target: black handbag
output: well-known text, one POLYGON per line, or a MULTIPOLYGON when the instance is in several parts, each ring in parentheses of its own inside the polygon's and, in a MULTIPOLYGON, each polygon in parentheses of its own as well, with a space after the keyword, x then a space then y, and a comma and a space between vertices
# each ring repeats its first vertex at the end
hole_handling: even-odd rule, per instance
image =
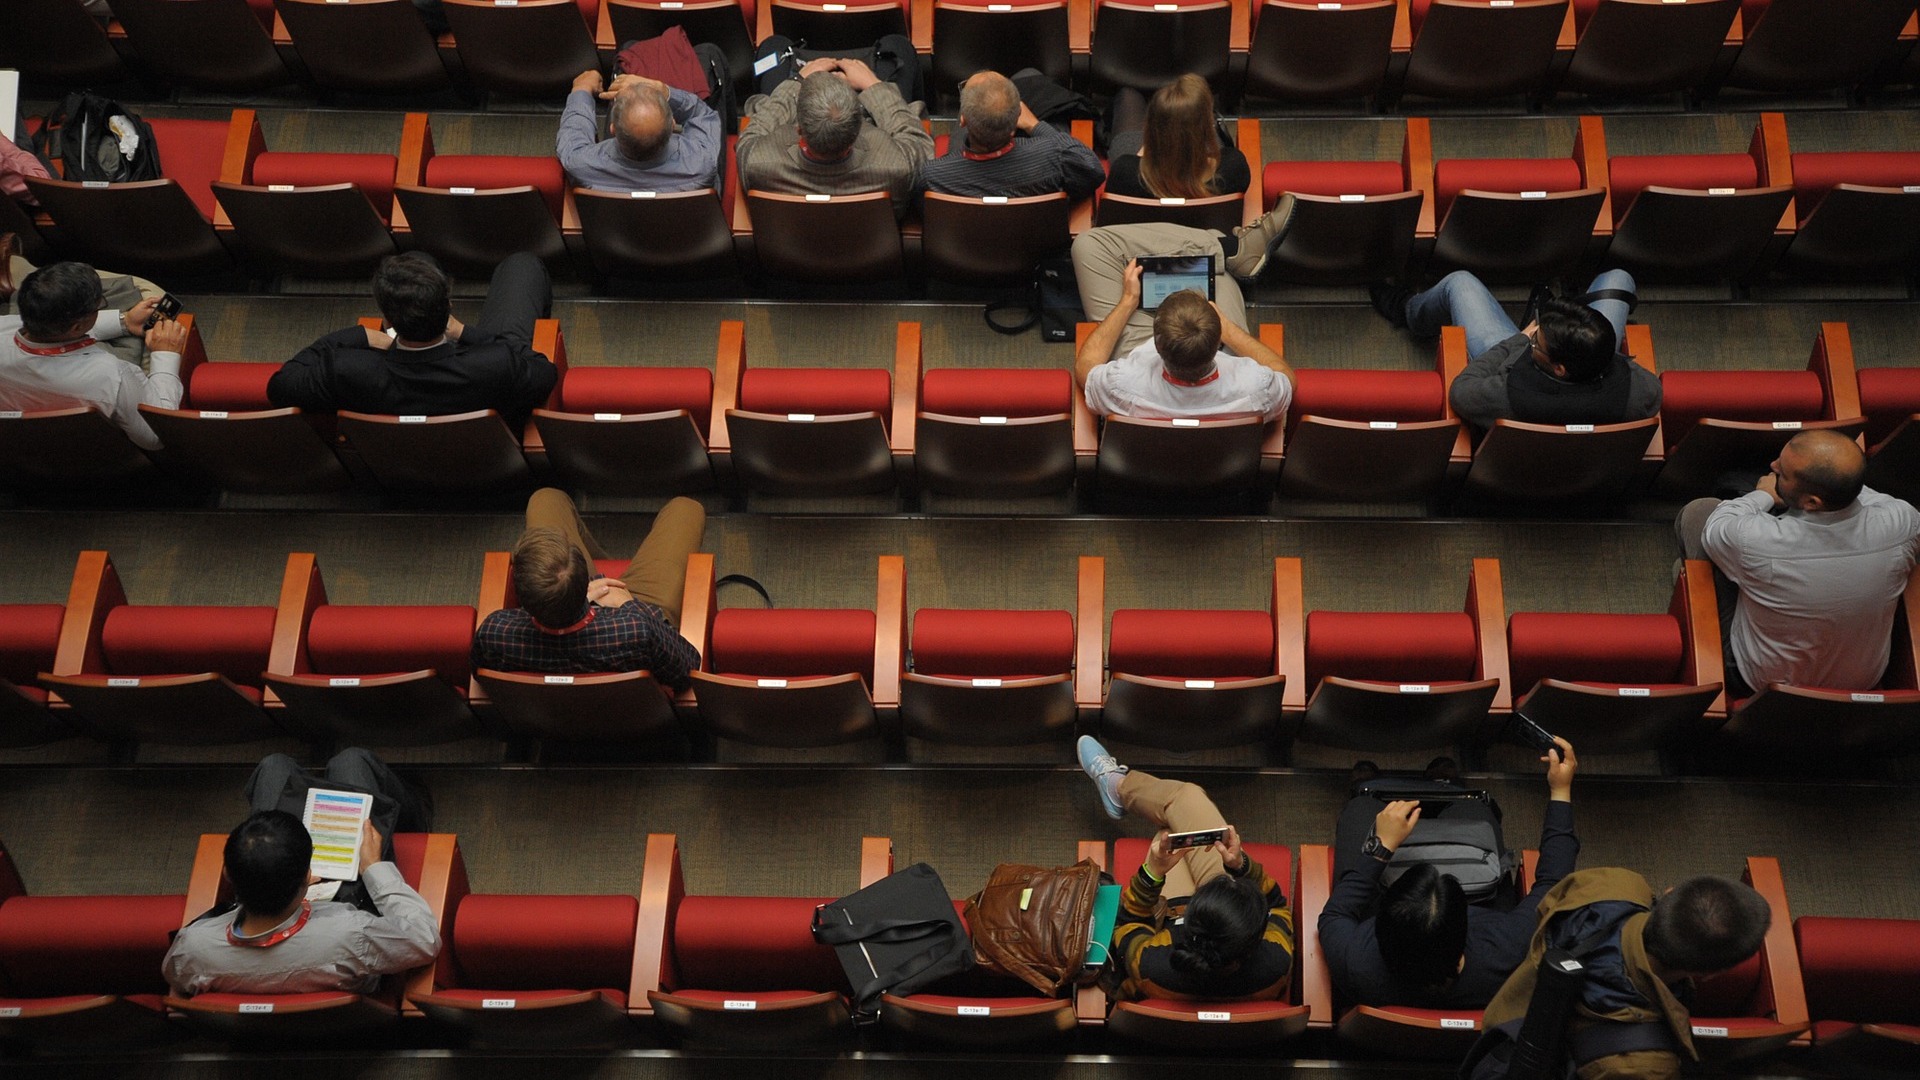
POLYGON ((811 928, 816 942, 833 946, 853 989, 852 1012, 856 1025, 875 1022, 883 993, 910 994, 946 977, 968 971, 974 963, 968 935, 938 874, 925 863, 907 867, 851 895, 817 908, 811 928))

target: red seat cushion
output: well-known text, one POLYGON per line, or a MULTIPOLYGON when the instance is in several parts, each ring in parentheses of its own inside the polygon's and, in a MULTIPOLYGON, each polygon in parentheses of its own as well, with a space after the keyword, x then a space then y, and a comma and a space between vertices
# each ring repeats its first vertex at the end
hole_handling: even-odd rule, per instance
POLYGON ((266 390, 267 383, 280 367, 277 363, 222 362, 197 364, 191 375, 187 401, 191 408, 218 411, 268 410, 273 407, 266 390))
POLYGON ((1759 186, 1758 169, 1754 158, 1746 154, 1721 154, 1623 156, 1609 158, 1608 179, 1613 201, 1615 223, 1624 218, 1635 197, 1647 187, 1654 186, 1703 191, 1711 189, 1745 189, 1759 186))
POLYGON ((1672 684, 1682 680, 1684 648, 1680 624, 1672 615, 1664 614, 1518 613, 1510 617, 1508 628, 1511 685, 1516 694, 1524 692, 1543 679, 1629 684, 1672 684))
POLYGON ((1798 212, 1803 220, 1812 212, 1819 199, 1835 186, 1843 183, 1895 189, 1920 184, 1920 152, 1810 152, 1791 154, 1795 196, 1800 201, 1798 212))
POLYGON ((210 184, 219 177, 223 165, 229 124, 227 120, 197 120, 148 118, 147 122, 152 126, 164 176, 178 182, 203 216, 211 221, 215 213, 216 204, 210 184))
POLYGON ((1314 611, 1306 619, 1306 675, 1309 688, 1328 676, 1387 682, 1439 682, 1473 680, 1479 657, 1473 620, 1464 613, 1369 613, 1314 611))
POLYGON ((704 435, 707 429, 712 405, 713 372, 698 368, 570 367, 561 379, 560 396, 561 410, 582 414, 607 413, 638 414, 686 409, 704 435))
POLYGON ((468 605, 323 605, 314 611, 308 626, 307 653, 315 674, 364 675, 399 673, 431 668, 445 681, 464 692, 469 676, 469 661, 476 611, 468 605))
POLYGON ((1291 416, 1312 415, 1339 420, 1416 422, 1442 419, 1444 411, 1444 385, 1438 372, 1373 371, 1369 370, 1296 369, 1291 416))
POLYGON ((1872 368, 1857 371, 1861 410, 1868 420, 1867 433, 1870 446, 1891 434, 1906 418, 1920 412, 1920 368, 1872 368))
POLYGON ((922 377, 920 407, 922 412, 961 417, 1003 416, 1008 417, 1036 417, 1069 413, 1071 408, 1072 378, 1067 370, 975 369, 942 368, 926 371, 922 377))
POLYGON ((815 943, 810 929, 813 910, 833 898, 687 896, 675 907, 669 929, 672 956, 671 989, 762 991, 767 990, 848 991, 846 978, 831 947, 815 943))
POLYGON ((1260 611, 1185 610, 1144 610, 1120 609, 1112 614, 1108 664, 1112 672, 1155 678, 1259 678, 1276 674, 1276 649, 1273 617, 1260 611))
POLYGON ((357 184, 384 220, 391 217, 392 192, 399 161, 394 155, 380 154, 304 153, 267 152, 257 156, 252 167, 253 184, 262 185, 321 186, 342 183, 357 184))
POLYGON ((549 157, 490 155, 438 155, 427 161, 423 178, 424 186, 439 188, 470 188, 481 190, 531 186, 538 190, 547 201, 557 222, 561 216, 566 182, 564 173, 557 159, 549 157))
POLYGON ((1867 1023, 1920 1024, 1920 920, 1845 918, 1803 916, 1793 921, 1809 1011, 1814 1019, 1867 1023))
POLYGON ((710 670, 739 676, 796 677, 841 675, 856 672, 872 680, 877 619, 872 611, 816 609, 723 609, 714 616, 708 659, 710 670))
POLYGON ((148 606, 121 605, 108 612, 101 631, 101 646, 108 673, 128 676, 217 672, 235 683, 259 687, 271 648, 276 611, 274 607, 148 606))
POLYGON ((1408 190, 1402 166, 1397 162, 1341 161, 1283 161, 1266 164, 1261 179, 1269 210, 1282 192, 1336 197, 1342 195, 1388 195, 1408 190))
POLYGON ((40 672, 51 670, 65 611, 62 604, 0 604, 0 677, 23 687, 32 685, 40 672))
POLYGON ((872 412, 890 415, 892 390, 890 373, 883 369, 761 368, 747 370, 742 377, 738 408, 747 411, 774 414, 804 414, 827 415, 872 412))
POLYGON ((0 905, 0 983, 18 997, 41 997, 95 994, 149 994, 166 992, 160 964, 184 918, 185 896, 109 896, 16 897, 0 905))
POLYGON ((1074 639, 1073 618, 1065 611, 982 611, 927 608, 915 613, 912 632, 912 655, 916 674, 958 677, 998 677, 1056 675, 1072 670, 1074 639))
POLYGON ((1520 159, 1454 159, 1438 161, 1435 166, 1436 212, 1443 220, 1454 199, 1461 191, 1469 189, 1514 194, 1532 191, 1557 192, 1578 190, 1584 186, 1579 164, 1572 158, 1524 158, 1520 159))
POLYGON ((504 990, 611 989, 624 993, 629 988, 639 902, 630 896, 468 895, 459 900, 445 945, 458 986, 504 990))
POLYGON ((1660 373, 1663 394, 1661 414, 1665 442, 1671 448, 1702 418, 1747 422, 1811 421, 1821 419, 1827 402, 1818 375, 1808 371, 1669 371, 1660 373))

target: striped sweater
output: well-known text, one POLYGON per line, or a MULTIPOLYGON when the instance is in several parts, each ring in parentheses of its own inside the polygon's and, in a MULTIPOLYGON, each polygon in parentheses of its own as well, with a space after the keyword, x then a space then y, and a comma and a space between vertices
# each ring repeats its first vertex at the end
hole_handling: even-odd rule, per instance
POLYGON ((1171 963, 1173 926, 1183 916, 1186 898, 1174 898, 1164 919, 1156 917, 1162 885, 1148 877, 1144 866, 1132 877, 1123 893, 1120 920, 1115 930, 1114 947, 1124 978, 1118 996, 1128 999, 1157 998, 1200 1000, 1268 1000, 1285 998, 1289 986, 1294 950, 1293 917, 1283 892, 1250 855, 1243 855, 1243 863, 1235 877, 1251 877, 1260 887, 1270 907, 1266 926, 1256 950, 1231 971, 1203 978, 1176 970, 1171 963))

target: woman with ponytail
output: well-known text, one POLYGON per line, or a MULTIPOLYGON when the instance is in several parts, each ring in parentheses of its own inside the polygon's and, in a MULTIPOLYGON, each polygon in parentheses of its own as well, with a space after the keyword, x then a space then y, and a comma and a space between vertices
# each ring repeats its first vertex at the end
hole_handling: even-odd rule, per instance
POLYGON ((1078 748, 1081 766, 1094 779, 1105 811, 1116 820, 1131 812, 1159 826, 1141 869, 1126 883, 1112 949, 1122 978, 1120 997, 1212 1000, 1254 1000, 1284 998, 1289 985, 1294 945, 1292 915, 1282 890, 1242 848, 1239 835, 1198 785, 1158 778, 1120 765, 1094 738, 1081 737, 1078 748), (1169 845, 1169 834, 1224 828, 1225 839, 1206 847, 1175 849, 1169 845))

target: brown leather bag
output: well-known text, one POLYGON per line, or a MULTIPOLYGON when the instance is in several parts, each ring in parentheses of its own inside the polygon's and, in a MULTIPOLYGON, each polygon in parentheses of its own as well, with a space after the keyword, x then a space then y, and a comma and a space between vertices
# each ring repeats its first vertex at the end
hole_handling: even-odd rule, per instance
POLYGON ((1079 980, 1085 967, 1094 903, 1102 873, 1091 859, 1070 866, 1054 868, 1005 863, 995 867, 985 888, 968 899, 964 912, 979 968, 1022 980, 1048 996, 1079 980))

